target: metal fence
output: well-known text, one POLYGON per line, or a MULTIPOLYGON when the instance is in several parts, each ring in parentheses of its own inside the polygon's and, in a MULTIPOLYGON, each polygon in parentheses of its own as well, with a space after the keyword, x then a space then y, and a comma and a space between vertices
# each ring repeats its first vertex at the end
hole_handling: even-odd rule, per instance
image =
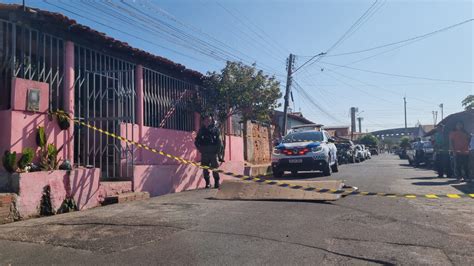
MULTIPOLYGON (((86 123, 134 141, 133 128, 135 122, 135 106, 136 96, 134 75, 135 65, 131 63, 82 46, 75 45, 75 116, 86 123)), ((129 144, 93 131, 84 127, 75 128, 74 134, 75 162, 80 165, 84 166, 88 165, 101 168, 103 179, 132 177, 133 172, 134 146, 129 144)))
POLYGON ((152 127, 159 127, 178 130, 189 131, 194 131, 194 113, 187 104, 191 98, 196 88, 193 84, 177 79, 168 76, 145 67, 143 72, 144 78, 144 125, 152 127))
POLYGON ((2 96, 0 102, 0 109, 10 109, 11 81, 12 77, 17 77, 25 79, 49 83, 50 104, 49 104, 50 110, 62 109, 62 95, 63 69, 64 43, 63 39, 41 32, 25 25, 18 24, 5 20, 0 20, 0 92, 2 96))

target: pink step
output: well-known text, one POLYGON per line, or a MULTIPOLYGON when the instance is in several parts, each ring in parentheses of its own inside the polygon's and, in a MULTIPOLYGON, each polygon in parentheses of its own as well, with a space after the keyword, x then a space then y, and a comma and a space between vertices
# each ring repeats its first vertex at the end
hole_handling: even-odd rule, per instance
POLYGON ((132 192, 132 181, 101 181, 100 184, 102 193, 103 193, 104 198, 106 197, 118 195, 125 193, 132 192))

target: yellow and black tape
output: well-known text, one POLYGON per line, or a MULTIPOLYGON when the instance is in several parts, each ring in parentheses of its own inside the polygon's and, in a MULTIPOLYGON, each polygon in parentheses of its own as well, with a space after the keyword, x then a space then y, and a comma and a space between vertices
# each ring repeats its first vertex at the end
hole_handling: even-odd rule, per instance
POLYGON ((212 168, 208 166, 204 166, 196 162, 185 159, 162 151, 123 137, 110 132, 108 132, 79 120, 73 119, 61 112, 56 112, 57 116, 62 116, 76 123, 106 135, 136 146, 157 154, 170 158, 184 164, 189 164, 199 168, 231 176, 245 181, 249 181, 282 187, 307 191, 311 191, 321 193, 337 194, 343 196, 343 197, 352 195, 373 196, 395 198, 405 198, 409 199, 422 198, 432 199, 447 198, 453 199, 468 198, 474 199, 474 194, 466 194, 462 193, 458 194, 409 194, 387 193, 367 192, 363 192, 352 189, 328 189, 309 186, 303 186, 280 181, 274 180, 269 180, 265 178, 267 176, 253 176, 237 174, 232 172, 228 172, 216 168, 212 168))

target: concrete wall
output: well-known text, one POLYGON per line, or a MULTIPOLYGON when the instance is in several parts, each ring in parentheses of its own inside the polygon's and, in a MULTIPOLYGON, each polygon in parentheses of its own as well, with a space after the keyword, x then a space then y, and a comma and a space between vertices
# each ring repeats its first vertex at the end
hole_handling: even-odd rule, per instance
MULTIPOLYGON (((142 149, 141 154, 138 149, 135 153, 136 160, 133 172, 133 187, 135 192, 142 191, 149 192, 151 196, 155 196, 203 187, 204 183, 201 170, 194 166, 181 164, 177 161, 161 155, 142 149), (141 160, 137 159, 141 156, 141 160)), ((148 146, 188 160, 199 162, 200 156, 194 145, 195 132, 189 132, 143 126, 141 130, 143 135, 139 142, 148 146)), ((243 138, 236 136, 227 136, 227 147, 225 155, 226 162, 221 165, 220 169, 243 174, 244 170, 243 145, 243 138)), ((139 139, 139 125, 123 124, 121 126, 122 136, 132 137, 138 141, 139 139)), ((222 179, 230 178, 222 175, 222 179)))
MULTIPOLYGON (((52 143, 63 150, 59 153, 60 158, 65 158, 67 149, 63 146, 69 139, 67 132, 60 129, 55 118, 48 116, 49 90, 49 85, 45 83, 21 79, 19 78, 14 78, 12 84, 12 97, 11 102, 12 110, 0 110, 0 120, 3 126, 0 132, 0 152, 2 156, 6 150, 15 151, 20 154, 24 147, 30 147, 37 151, 39 150, 36 141, 37 127, 44 126, 48 138, 48 143, 52 143), (40 99, 39 112, 26 111, 26 99, 27 91, 31 88, 40 89, 41 93, 40 99)), ((18 153, 18 158, 21 156, 18 153)))
POLYGON ((272 135, 273 131, 271 127, 257 123, 247 121, 244 127, 245 154, 245 160, 252 164, 266 164, 271 162, 271 151, 273 146, 272 144, 273 140, 272 135))
POLYGON ((17 210, 22 218, 39 215, 39 210, 44 189, 46 186, 50 186, 51 191, 50 196, 53 209, 57 211, 66 197, 71 196, 74 198, 79 209, 82 210, 98 206, 100 203, 101 198, 99 186, 100 170, 95 168, 91 169, 82 169, 73 169, 68 175, 68 171, 58 170, 47 172, 46 171, 27 173, 22 173, 13 175, 17 188, 14 192, 18 194, 17 201, 17 210))

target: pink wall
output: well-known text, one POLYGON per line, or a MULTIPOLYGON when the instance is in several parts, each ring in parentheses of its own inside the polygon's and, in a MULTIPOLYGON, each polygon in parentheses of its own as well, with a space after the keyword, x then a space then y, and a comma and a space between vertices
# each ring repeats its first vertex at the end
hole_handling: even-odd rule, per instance
POLYGON ((228 161, 231 159, 233 161, 244 161, 244 152, 243 137, 235 136, 226 136, 226 143, 227 147, 225 153, 225 160, 228 161))
POLYGON ((40 89, 40 96, 39 109, 38 113, 46 113, 49 108, 49 83, 40 82, 18 78, 12 78, 12 84, 11 105, 13 110, 25 111, 27 106, 27 93, 29 89, 40 89))
MULTIPOLYGON (((137 160, 133 170, 133 181, 134 191, 147 191, 153 196, 193 189, 204 186, 201 170, 193 166, 180 164, 175 160, 144 150, 143 149, 141 162, 137 160)), ((138 140, 139 129, 138 125, 122 124, 121 129, 122 136, 133 138, 141 143, 173 155, 198 162, 200 158, 199 154, 194 145, 195 132, 190 132, 142 126, 143 137, 141 141, 138 140)), ((223 170, 243 174, 244 170, 243 143, 243 137, 227 136, 227 145, 232 144, 232 150, 227 148, 225 158, 226 162, 219 168, 223 170), (230 152, 232 152, 231 160, 229 160, 230 156, 230 152)), ((230 178, 232 177, 221 175, 222 179, 230 178)))
POLYGON ((24 147, 30 147, 38 151, 36 140, 37 127, 44 126, 48 137, 48 143, 53 143, 59 148, 63 147, 60 153, 60 158, 65 158, 67 152, 67 148, 64 144, 70 139, 66 131, 62 131, 57 124, 54 117, 50 119, 47 113, 49 106, 49 87, 48 83, 39 82, 17 78, 13 78, 12 85, 11 110, 0 111, 0 121, 4 127, 0 132, 0 153, 3 154, 6 150, 15 151, 20 154, 24 147), (40 99, 39 112, 34 112, 26 111, 26 105, 27 91, 31 88, 39 89, 41 92, 40 99))
MULTIPOLYGON (((23 111, 12 111, 9 110, 5 111, 0 111, 0 118, 4 121, 13 121, 8 124, 5 123, 6 127, 1 131, 0 135, 2 138, 0 141, 0 152, 3 154, 5 150, 16 151, 17 153, 21 153, 23 148, 30 147, 35 150, 39 149, 36 143, 37 128, 41 126, 45 127, 45 131, 48 137, 48 143, 53 143, 59 148, 61 148, 67 139, 67 132, 60 129, 55 118, 51 122, 49 119, 47 114, 39 113, 34 113, 23 111)), ((64 159, 66 150, 63 148, 60 153, 60 157, 64 159)))
MULTIPOLYGON (((134 186, 134 191, 144 191, 149 192, 152 197, 170 193, 178 192, 200 188, 203 188, 205 184, 202 175, 202 170, 196 167, 189 165, 134 165, 134 178, 133 182, 134 186)), ((240 174, 244 174, 244 162, 238 162, 233 161, 223 163, 219 169, 240 174)), ((221 174, 220 175, 221 181, 227 179, 232 179, 233 177, 221 174)), ((211 185, 214 182, 211 176, 211 185)))
POLYGON ((49 185, 51 189, 51 201, 53 209, 58 210, 65 198, 69 195, 73 196, 80 210, 86 209, 98 206, 100 198, 99 191, 99 185, 100 169, 74 169, 69 176, 66 171, 58 170, 49 172, 41 171, 43 172, 22 173, 18 175, 19 180, 18 203, 17 208, 22 218, 39 215, 39 209, 43 192, 45 186, 49 185))

